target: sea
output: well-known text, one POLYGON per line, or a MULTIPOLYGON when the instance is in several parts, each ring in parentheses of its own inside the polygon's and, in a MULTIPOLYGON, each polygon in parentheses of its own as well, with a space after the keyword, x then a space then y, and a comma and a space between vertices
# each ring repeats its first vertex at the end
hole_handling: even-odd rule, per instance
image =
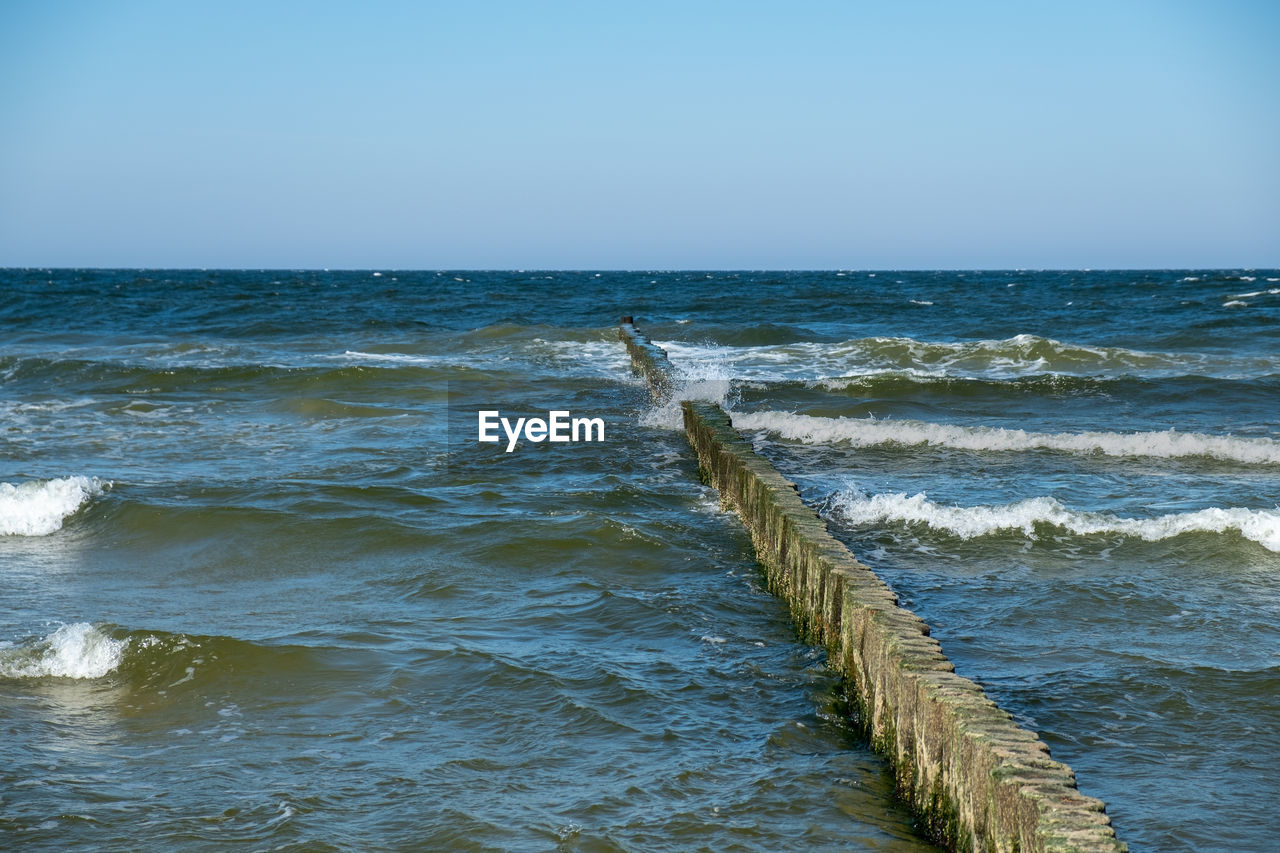
POLYGON ((0 850, 931 851, 895 793, 891 773, 860 737, 822 652, 799 639, 781 602, 767 593, 745 529, 700 477, 674 405, 654 402, 616 335, 624 314, 671 356, 685 397, 721 402, 737 427, 932 631, 954 663, 1075 770, 1081 791, 1104 800, 1119 836, 1135 851, 1272 850, 1280 822, 1280 270, 674 272, 158 270, 0 269, 0 850), (502 419, 598 418, 601 429, 554 442, 535 429, 480 442, 481 412, 502 419))

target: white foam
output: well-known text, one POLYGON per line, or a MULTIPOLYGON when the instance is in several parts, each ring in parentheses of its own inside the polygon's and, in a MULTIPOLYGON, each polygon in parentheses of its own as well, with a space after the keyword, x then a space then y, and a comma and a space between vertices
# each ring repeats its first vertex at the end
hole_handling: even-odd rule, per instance
POLYGON ((44 536, 59 530, 65 519, 74 513, 93 497, 102 493, 111 483, 103 484, 96 478, 75 476, 43 481, 29 481, 16 486, 8 483, 0 483, 0 535, 44 536))
POLYGON ((734 426, 740 429, 766 431, 784 438, 817 445, 847 442, 856 448, 892 444, 907 446, 927 445, 972 451, 1013 452, 1042 449, 1088 455, 1095 454, 1117 457, 1157 458, 1204 457, 1245 464, 1280 465, 1280 441, 1266 438, 1243 438, 1173 431, 1122 433, 1110 432, 1038 433, 1017 429, 960 426, 911 421, 818 417, 784 412, 769 411, 751 413, 731 412, 734 426))
POLYGON ((74 400, 59 400, 39 402, 21 402, 5 401, 0 404, 0 410, 5 418, 32 413, 59 413, 94 405, 99 401, 92 398, 79 398, 74 400))
POLYGON ((910 338, 871 337, 834 343, 812 341, 770 345, 735 347, 657 341, 677 367, 697 374, 710 364, 727 371, 727 375, 739 380, 776 381, 817 381, 882 374, 900 374, 914 377, 965 378, 1005 380, 1042 375, 1091 376, 1167 376, 1202 375, 1232 378, 1271 373, 1280 370, 1280 358, 1223 358, 1194 353, 1165 353, 1067 343, 1034 335, 1022 334, 1007 339, 948 342, 921 341, 910 338))
POLYGON ((1193 532, 1218 533, 1234 532, 1272 551, 1280 552, 1280 512, 1239 508, 1210 508, 1188 513, 1166 515, 1148 519, 1125 518, 1106 513, 1088 512, 1069 509, 1052 497, 1038 497, 1002 506, 959 507, 933 503, 924 494, 886 493, 869 496, 855 488, 831 498, 830 509, 850 524, 897 523, 920 524, 967 539, 1008 531, 1020 531, 1029 538, 1036 538, 1036 525, 1047 525, 1063 529, 1075 535, 1120 534, 1154 542, 1193 532))
POLYGON ((714 403, 724 408, 729 408, 731 399, 736 393, 730 380, 713 378, 686 378, 678 381, 678 387, 664 403, 652 406, 642 412, 639 418, 639 425, 680 431, 684 429, 681 402, 685 400, 714 403))
POLYGON ((400 353, 371 353, 360 351, 352 351, 348 350, 343 353, 342 357, 350 359, 370 361, 430 365, 439 363, 441 359, 437 356, 425 356, 400 353))
POLYGON ((99 678, 115 670, 122 661, 127 641, 115 640, 88 623, 64 624, 51 634, 29 645, 0 649, 0 677, 13 678, 53 677, 83 679, 99 678))
MULTIPOLYGON (((714 403, 728 409, 736 393, 732 380, 734 368, 723 348, 704 348, 706 357, 681 364, 673 364, 675 371, 675 387, 669 399, 663 404, 653 406, 641 413, 639 420, 640 425, 683 431, 683 417, 681 402, 685 400, 714 403)), ((661 346, 672 346, 679 349, 679 345, 670 344, 661 346)))
POLYGON ((395 352, 372 352, 348 350, 330 358, 399 366, 463 366, 487 369, 499 364, 511 361, 512 356, 522 354, 544 364, 549 360, 558 368, 574 374, 616 379, 620 374, 627 375, 630 361, 624 346, 619 341, 607 340, 576 341, 536 338, 518 345, 524 350, 513 352, 503 345, 498 351, 484 350, 469 352, 453 352, 446 356, 395 352))
POLYGON ((586 341, 550 340, 535 338, 531 343, 531 349, 538 355, 545 353, 555 360, 559 366, 568 372, 617 379, 620 375, 630 377, 630 358, 624 345, 619 340, 598 340, 586 341))

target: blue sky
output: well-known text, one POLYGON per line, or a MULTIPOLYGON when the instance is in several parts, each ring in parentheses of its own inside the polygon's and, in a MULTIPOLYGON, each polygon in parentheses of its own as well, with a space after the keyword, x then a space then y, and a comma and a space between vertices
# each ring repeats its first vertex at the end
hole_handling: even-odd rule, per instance
POLYGON ((0 265, 399 268, 935 268, 1280 267, 1280 4, 1266 0, 1018 2, 712 2, 505 2, 501 0, 336 3, 8 0, 0 5, 0 265))

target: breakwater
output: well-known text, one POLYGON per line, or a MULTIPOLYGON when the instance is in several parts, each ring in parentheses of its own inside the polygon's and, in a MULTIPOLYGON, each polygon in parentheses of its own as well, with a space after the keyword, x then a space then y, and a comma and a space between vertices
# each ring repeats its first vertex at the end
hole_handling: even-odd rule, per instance
MULTIPOLYGON (((952 849, 966 851, 1123 851, 1101 801, 1080 793, 1070 767, 1052 759, 1046 745, 987 697, 979 685, 959 675, 921 619, 899 606, 893 591, 831 535, 817 513, 802 502, 795 487, 737 433, 726 413, 716 404, 683 401, 684 425, 704 479, 719 490, 722 504, 735 510, 747 527, 771 591, 787 602, 801 637, 827 650, 829 663, 842 674, 854 722, 892 766, 898 792, 916 812, 926 835, 952 849)), ((624 318, 620 331, 637 371, 645 376, 655 397, 667 398, 677 386, 666 355, 624 318)))

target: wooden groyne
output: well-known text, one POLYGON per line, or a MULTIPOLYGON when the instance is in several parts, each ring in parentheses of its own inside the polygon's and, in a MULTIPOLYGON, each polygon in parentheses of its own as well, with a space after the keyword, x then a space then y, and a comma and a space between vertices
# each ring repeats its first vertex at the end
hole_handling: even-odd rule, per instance
MULTIPOLYGON (((829 664, 841 673, 855 723, 893 767, 898 793, 912 807, 926 836, 955 851, 1123 851, 1101 801, 1080 793, 1071 768, 1050 758, 1048 747, 1034 733, 1019 726, 973 682, 957 674, 920 617, 900 607, 891 589, 829 533, 822 517, 800 500, 798 490, 736 432, 727 413, 715 404, 684 401, 684 425, 704 479, 720 491, 722 505, 736 511, 748 529, 771 591, 786 601, 802 638, 827 650, 829 664)), ((620 332, 637 371, 648 379, 655 398, 668 398, 678 387, 665 354, 624 318, 620 332)))
POLYGON ((645 378, 655 401, 669 400, 676 387, 674 378, 675 372, 665 351, 651 342, 637 330, 631 315, 621 318, 620 329, 620 336, 625 343, 631 356, 633 368, 645 378))

